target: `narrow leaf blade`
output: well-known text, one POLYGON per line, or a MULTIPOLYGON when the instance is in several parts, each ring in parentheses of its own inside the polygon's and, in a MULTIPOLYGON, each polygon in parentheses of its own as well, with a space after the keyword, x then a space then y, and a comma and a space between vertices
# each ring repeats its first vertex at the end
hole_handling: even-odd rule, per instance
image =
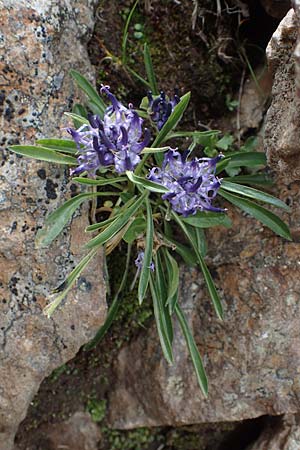
POLYGON ((256 203, 225 191, 226 190, 220 189, 219 192, 221 196, 222 196, 233 204, 249 214, 261 222, 270 229, 277 234, 282 237, 288 240, 292 240, 288 226, 277 216, 268 210, 257 204, 256 203))
POLYGON ((158 91, 156 79, 151 56, 148 44, 146 43, 145 42, 144 49, 144 62, 148 81, 150 85, 153 95, 158 95, 159 93, 158 91))
POLYGON ((102 118, 106 109, 106 105, 105 104, 99 95, 96 90, 91 84, 85 77, 75 70, 71 69, 70 73, 72 77, 76 82, 79 87, 83 90, 91 101, 95 103, 101 112, 102 114, 101 116, 102 118))
POLYGON ((143 263, 140 275, 138 289, 138 295, 139 303, 141 304, 146 294, 150 276, 150 266, 152 261, 153 245, 153 240, 154 230, 152 214, 152 209, 149 201, 147 199, 146 204, 147 218, 146 235, 144 256, 143 263))
POLYGON ((27 145, 14 145, 9 147, 9 150, 21 155, 32 158, 53 163, 67 165, 77 165, 77 159, 69 155, 64 155, 53 150, 48 148, 37 146, 31 145, 25 146, 27 145))
POLYGON ((201 358, 200 354, 197 347, 193 336, 189 328, 188 324, 180 306, 177 304, 175 308, 176 315, 178 319, 181 328, 186 341, 189 352, 192 360, 199 385, 204 396, 207 397, 208 391, 208 382, 206 374, 201 358))

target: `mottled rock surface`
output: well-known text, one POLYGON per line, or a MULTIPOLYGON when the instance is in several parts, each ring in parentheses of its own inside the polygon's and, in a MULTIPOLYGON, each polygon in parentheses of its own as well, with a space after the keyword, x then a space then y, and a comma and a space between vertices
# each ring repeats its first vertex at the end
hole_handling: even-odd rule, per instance
POLYGON ((281 419, 279 423, 267 427, 254 445, 250 446, 247 450, 298 450, 300 447, 300 419, 299 415, 286 415, 281 419))
POLYGON ((7 152, 7 146, 14 143, 33 143, 35 138, 57 136, 64 123, 61 116, 79 98, 68 73, 71 67, 77 68, 93 79, 94 74, 88 60, 86 44, 93 25, 93 14, 94 0, 69 1, 23 1, 3 0, 0 4, 0 107, 1 121, 0 140, 2 159, 0 174, 1 183, 0 206, 1 239, 0 252, 0 358, 0 450, 11 450, 15 432, 42 380, 55 368, 74 356, 80 347, 92 337, 105 319, 105 290, 103 282, 101 255, 95 258, 91 272, 93 276, 86 274, 79 279, 78 289, 70 294, 65 305, 49 320, 42 313, 48 293, 66 276, 85 253, 82 249, 82 232, 88 221, 88 206, 84 207, 72 222, 69 233, 65 232, 49 249, 38 250, 33 247, 36 231, 43 223, 47 214, 53 210, 77 189, 68 182, 68 170, 57 166, 18 157, 7 152))
POLYGON ((265 148, 269 164, 286 183, 300 179, 300 127, 299 123, 300 111, 300 97, 299 92, 300 82, 299 67, 300 69, 299 44, 296 46, 299 37, 300 21, 300 6, 298 0, 294 5, 295 10, 291 9, 282 21, 273 36, 267 48, 267 56, 270 68, 274 75, 274 79, 272 93, 273 99, 266 118, 265 137, 265 148))
MULTIPOLYGON (((48 424, 43 426, 36 432, 35 441, 35 445, 28 447, 28 450, 35 448, 46 450, 97 450, 99 442, 101 441, 101 433, 98 427, 92 420, 90 414, 83 412, 77 412, 69 419, 58 424, 48 424)), ((17 446, 14 450, 18 450, 17 446)))
POLYGON ((195 269, 181 269, 180 301, 196 338, 209 377, 209 396, 205 400, 201 394, 177 323, 175 328, 174 351, 175 364, 170 367, 163 359, 154 328, 121 350, 115 366, 115 371, 117 379, 109 400, 111 424, 118 428, 131 428, 139 426, 181 425, 185 424, 243 420, 267 414, 273 415, 298 412, 300 405, 300 315, 300 249, 299 245, 300 231, 299 184, 295 183, 287 189, 284 185, 280 188, 279 197, 289 202, 294 211, 291 217, 284 215, 292 230, 294 242, 288 242, 276 236, 253 219, 244 217, 232 208, 230 212, 234 224, 231 230, 216 228, 210 234, 208 265, 220 290, 225 312, 225 318, 223 323, 216 318, 200 273, 195 269))

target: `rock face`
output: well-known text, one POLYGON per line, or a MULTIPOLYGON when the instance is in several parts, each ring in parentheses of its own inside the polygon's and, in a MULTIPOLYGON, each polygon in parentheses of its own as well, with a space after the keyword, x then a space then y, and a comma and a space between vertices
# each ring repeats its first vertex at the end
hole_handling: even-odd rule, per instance
POLYGON ((299 415, 287 415, 275 426, 271 426, 267 427, 254 445, 246 449, 248 450, 296 450, 300 448, 300 419, 299 415))
POLYGON ((269 163, 271 166, 286 183, 300 179, 300 128, 299 124, 300 106, 300 47, 297 41, 299 39, 300 19, 300 6, 299 1, 294 3, 294 10, 291 9, 282 21, 273 36, 267 48, 267 56, 270 68, 274 76, 273 89, 272 91, 273 99, 266 118, 265 137, 265 148, 269 163))
POLYGON ((55 313, 51 320, 47 319, 42 312, 48 294, 72 269, 85 253, 81 248, 81 235, 88 222, 88 206, 84 207, 72 222, 69 233, 64 233, 49 249, 35 250, 34 243, 36 231, 43 223, 47 214, 52 211, 78 188, 69 184, 67 170, 58 166, 18 157, 9 153, 6 149, 7 145, 15 143, 33 143, 35 138, 57 136, 63 124, 62 115, 78 97, 68 72, 71 67, 79 69, 92 79, 94 74, 89 63, 85 45, 93 25, 93 14, 94 0, 68 1, 22 1, 4 0, 0 2, 0 106, 1 122, 0 141, 2 154, 0 208, 1 235, 0 258, 0 358, 0 450, 10 450, 13 445, 14 434, 42 380, 55 368, 74 356, 80 347, 91 339, 105 318, 105 290, 103 281, 101 255, 94 258, 90 273, 97 274, 96 278, 86 273, 79 279, 77 290, 70 293, 64 307, 55 313))
POLYGON ((32 448, 39 448, 45 450, 58 450, 62 449, 71 450, 97 450, 99 442, 101 441, 101 434, 99 429, 96 424, 92 421, 91 416, 87 413, 81 412, 77 412, 69 419, 59 424, 48 424, 40 428, 37 432, 35 438, 35 443, 34 447, 28 447, 28 450, 32 448))
MULTIPOLYGON (((300 169, 300 151, 299 100, 295 79, 295 61, 297 66, 297 50, 294 54, 299 26, 300 2, 295 2, 295 11, 291 10, 280 25, 268 46, 268 57, 274 74, 273 99, 267 118, 265 144, 271 166, 276 170, 280 180, 277 195, 291 206, 293 214, 284 216, 292 231, 293 242, 287 242, 275 236, 257 222, 230 209, 234 225, 231 231, 214 228, 209 235, 209 266, 221 291, 225 312, 224 323, 219 322, 214 314, 200 273, 195 269, 189 270, 182 268, 180 301, 193 331, 207 371, 210 385, 208 399, 203 398, 198 387, 191 362, 185 349, 184 340, 176 323, 174 340, 175 364, 169 367, 163 360, 154 328, 121 350, 115 367, 116 383, 109 399, 111 424, 118 428, 131 428, 141 426, 177 425, 208 422, 235 421, 267 415, 294 414, 300 410, 300 385, 299 380, 300 350, 300 281, 299 277, 300 201, 299 181, 300 169)), ((255 448, 293 449, 299 446, 273 447, 273 439, 269 438, 270 445, 255 448)))
POLYGON ((294 211, 291 217, 284 217, 291 225, 294 242, 287 242, 275 236, 253 219, 243 217, 240 213, 231 209, 234 226, 230 231, 216 228, 210 235, 208 264, 221 291, 223 304, 225 308, 225 319, 222 324, 214 314, 200 273, 195 269, 181 268, 180 302, 192 328, 208 374, 209 382, 209 396, 205 400, 199 390, 191 362, 186 352, 183 338, 176 323, 174 340, 175 362, 171 367, 163 360, 154 328, 121 350, 115 366, 116 380, 114 388, 109 399, 111 424, 118 428, 131 428, 141 426, 181 425, 185 424, 243 420, 268 414, 273 415, 298 412, 300 405, 300 385, 299 381, 300 353, 300 327, 299 317, 300 299, 299 260, 300 216, 299 202, 300 198, 299 185, 295 183, 287 190, 283 184, 278 196, 289 202, 294 211))

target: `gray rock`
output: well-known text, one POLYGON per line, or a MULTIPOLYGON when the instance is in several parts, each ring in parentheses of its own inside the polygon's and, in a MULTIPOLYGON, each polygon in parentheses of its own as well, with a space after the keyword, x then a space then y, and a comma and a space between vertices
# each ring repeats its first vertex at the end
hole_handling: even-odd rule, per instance
POLYGON ((78 95, 68 74, 69 68, 78 68, 93 80, 94 74, 88 59, 86 43, 93 26, 93 12, 94 0, 69 1, 23 1, 3 0, 0 4, 0 109, 1 119, 0 142, 2 154, 0 208, 1 235, 0 266, 0 359, 0 450, 10 450, 19 423, 24 419, 28 405, 37 391, 42 380, 55 368, 73 357, 81 346, 91 339, 104 320, 106 310, 101 255, 95 257, 90 270, 79 279, 78 288, 70 293, 64 307, 59 309, 50 320, 45 317, 42 311, 51 290, 59 284, 84 254, 82 236, 84 228, 88 222, 88 206, 83 207, 77 214, 68 230, 47 249, 38 250, 33 247, 36 231, 44 222, 45 216, 70 196, 71 192, 67 170, 58 166, 18 157, 7 152, 7 146, 14 143, 33 143, 35 138, 57 136, 66 122, 62 117, 64 111, 69 110, 73 102, 78 101, 78 95))
POLYGON ((300 98, 299 94, 300 78, 299 44, 296 46, 299 37, 300 21, 300 10, 299 1, 294 4, 295 11, 291 9, 282 21, 273 36, 267 48, 267 56, 270 68, 274 75, 274 79, 272 93, 273 97, 272 102, 267 114, 265 129, 265 148, 269 164, 276 172, 280 178, 284 179, 286 183, 300 179, 300 128, 299 124, 300 106, 300 98))
MULTIPOLYGON (((229 208, 233 221, 233 230, 214 228, 209 235, 209 251, 208 263, 221 294, 226 317, 221 323, 214 313, 199 270, 181 267, 180 301, 196 339, 209 378, 209 394, 207 399, 203 398, 197 383, 190 358, 187 353, 182 335, 175 320, 174 355, 175 361, 173 366, 169 366, 163 359, 154 327, 121 350, 115 365, 116 382, 109 398, 109 418, 111 425, 117 428, 131 428, 145 426, 182 425, 186 424, 237 421, 263 416, 297 412, 300 407, 300 385, 299 381, 300 353, 300 336, 299 307, 300 303, 299 246, 298 242, 287 242, 276 236, 253 219, 244 217, 234 209, 229 208)), ((279 197, 290 202, 294 211, 291 217, 284 216, 290 223, 293 235, 297 241, 300 235, 299 185, 295 183, 289 190, 282 184, 279 197)))

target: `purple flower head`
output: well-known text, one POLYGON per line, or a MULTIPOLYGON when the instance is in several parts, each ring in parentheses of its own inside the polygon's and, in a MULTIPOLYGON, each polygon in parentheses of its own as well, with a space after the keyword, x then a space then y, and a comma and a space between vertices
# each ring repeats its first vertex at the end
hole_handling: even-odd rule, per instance
POLYGON ((156 124, 159 131, 163 126, 171 114, 175 106, 179 103, 180 99, 179 95, 177 90, 175 90, 173 98, 169 99, 165 95, 164 91, 161 91, 159 96, 154 99, 150 90, 147 95, 149 103, 149 107, 151 110, 151 118, 156 124))
MULTIPOLYGON (((135 264, 137 268, 137 273, 139 273, 141 271, 144 259, 144 252, 142 251, 141 250, 138 254, 137 258, 135 260, 135 264)), ((152 272, 155 270, 155 266, 153 262, 152 261, 149 267, 152 272)))
POLYGON ((171 204, 173 209, 184 216, 195 214, 198 210, 203 211, 208 211, 223 212, 224 210, 220 208, 212 206, 212 202, 216 196, 222 181, 215 176, 217 162, 222 158, 222 155, 212 158, 195 158, 190 161, 186 160, 187 153, 181 154, 174 150, 170 149, 165 156, 161 170, 158 166, 151 170, 148 178, 153 181, 162 185, 170 190, 161 196, 164 200, 168 200, 171 204))
POLYGON ((78 167, 71 172, 73 174, 79 174, 86 171, 93 176, 100 167, 114 166, 116 172, 121 173, 127 170, 133 170, 140 161, 140 154, 143 148, 147 146, 150 140, 150 133, 146 128, 144 134, 144 139, 142 139, 143 132, 142 127, 143 120, 138 115, 135 111, 122 105, 110 91, 108 86, 101 86, 101 93, 105 93, 111 102, 111 105, 106 109, 103 120, 96 115, 89 115, 89 124, 83 125, 79 129, 75 130, 71 128, 67 129, 76 143, 79 154, 78 159, 78 167))

